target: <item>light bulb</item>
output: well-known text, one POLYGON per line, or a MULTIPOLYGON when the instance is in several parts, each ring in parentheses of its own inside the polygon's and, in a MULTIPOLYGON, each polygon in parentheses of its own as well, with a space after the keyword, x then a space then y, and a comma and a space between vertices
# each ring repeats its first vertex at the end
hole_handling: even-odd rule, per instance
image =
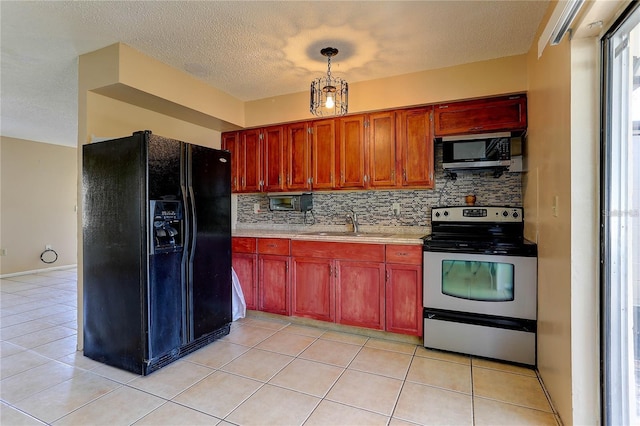
POLYGON ((331 93, 328 93, 327 96, 325 106, 328 109, 330 109, 334 107, 335 103, 331 93))

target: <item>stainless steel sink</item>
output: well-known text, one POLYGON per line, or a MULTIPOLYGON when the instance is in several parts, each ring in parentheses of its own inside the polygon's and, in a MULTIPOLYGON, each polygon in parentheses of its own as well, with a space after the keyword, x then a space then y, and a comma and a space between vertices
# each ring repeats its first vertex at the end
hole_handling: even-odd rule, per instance
POLYGON ((302 235, 319 236, 324 236, 347 237, 387 237, 393 234, 388 233, 366 232, 359 232, 357 233, 348 231, 340 232, 335 232, 330 231, 326 232, 313 232, 305 233, 302 235))

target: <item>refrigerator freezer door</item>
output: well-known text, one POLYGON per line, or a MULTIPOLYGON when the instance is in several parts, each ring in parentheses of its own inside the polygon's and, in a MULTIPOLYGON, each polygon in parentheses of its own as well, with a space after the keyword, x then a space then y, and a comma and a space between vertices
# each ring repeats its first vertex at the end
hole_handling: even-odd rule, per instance
MULTIPOLYGON (((160 357, 170 355, 187 342, 187 320, 185 312, 186 299, 185 282, 185 259, 184 240, 186 236, 182 235, 182 250, 168 253, 154 253, 152 249, 154 236, 150 232, 148 245, 149 249, 149 276, 148 285, 143 287, 146 292, 148 340, 147 362, 152 364, 160 357)), ((165 214, 175 206, 180 210, 182 221, 174 226, 183 228, 188 219, 184 217, 183 196, 182 187, 184 183, 183 172, 182 142, 153 135, 148 135, 147 162, 148 179, 149 209, 159 202, 165 206, 165 214), (164 203, 156 200, 174 201, 164 203)), ((153 229, 154 211, 149 211, 149 229, 153 229)), ((175 232, 184 233, 184 228, 175 232)))

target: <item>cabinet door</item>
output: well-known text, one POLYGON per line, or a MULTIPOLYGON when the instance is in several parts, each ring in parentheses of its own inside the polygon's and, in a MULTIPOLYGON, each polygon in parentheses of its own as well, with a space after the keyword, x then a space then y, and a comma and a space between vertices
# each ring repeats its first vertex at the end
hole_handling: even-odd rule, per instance
POLYGON ((312 125, 312 185, 313 189, 331 189, 335 187, 335 177, 334 175, 336 163, 335 124, 335 119, 314 121, 312 125))
POLYGON ((296 316, 311 318, 319 320, 333 322, 335 317, 335 289, 334 280, 332 274, 333 261, 329 259, 309 258, 301 258, 293 257, 292 314, 296 316))
POLYGON ((392 264, 386 264, 386 331, 419 336, 422 334, 422 326, 423 322, 422 313, 422 267, 418 265, 392 264))
POLYGON ((236 193, 239 189, 240 171, 241 160, 240 155, 239 136, 238 132, 232 132, 228 133, 223 133, 221 137, 221 149, 230 151, 231 155, 231 191, 236 193))
POLYGON ((364 115, 357 115, 338 119, 339 161, 339 188, 365 188, 367 179, 366 172, 366 162, 367 158, 365 138, 365 119, 364 115))
POLYGON ((368 123, 369 167, 369 178, 368 186, 373 188, 390 187, 396 186, 396 170, 398 167, 396 153, 396 139, 395 112, 383 112, 369 115, 368 123))
POLYGON ((239 192, 259 192, 261 189, 261 164, 260 153, 261 149, 260 138, 260 132, 257 128, 240 132, 241 159, 240 168, 240 185, 239 192))
POLYGON ((527 126, 527 114, 526 95, 518 95, 438 105, 435 108, 435 126, 434 133, 438 136, 468 134, 492 131, 503 131, 524 130, 527 126))
POLYGON ((433 174, 434 167, 433 140, 431 132, 431 114, 432 108, 420 108, 401 111, 399 114, 400 120, 398 138, 401 162, 401 186, 406 187, 410 187, 433 188, 434 183, 433 174))
POLYGON ((311 163, 311 154, 309 136, 309 127, 307 122, 290 124, 286 128, 286 184, 288 190, 304 190, 312 188, 310 183, 311 177, 310 169, 311 163))
POLYGON ((290 280, 289 267, 290 259, 288 256, 266 255, 258 255, 259 297, 259 310, 284 315, 290 315, 290 280))
POLYGON ((384 318, 385 312, 384 263, 370 262, 335 261, 337 269, 336 294, 336 323, 378 329, 383 329, 385 322, 384 318))
POLYGON ((232 253, 232 264, 234 271, 235 271, 241 286, 247 309, 256 310, 258 305, 257 302, 257 254, 239 253, 232 253))
POLYGON ((262 130, 261 136, 262 142, 262 156, 263 160, 262 169, 262 178, 263 180, 262 191, 269 192, 281 191, 285 188, 284 181, 284 128, 281 126, 273 126, 262 130))

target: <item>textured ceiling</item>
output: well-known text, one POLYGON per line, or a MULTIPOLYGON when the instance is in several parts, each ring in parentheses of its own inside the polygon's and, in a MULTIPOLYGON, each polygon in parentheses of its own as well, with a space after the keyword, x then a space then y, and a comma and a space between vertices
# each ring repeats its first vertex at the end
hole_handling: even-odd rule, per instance
POLYGON ((548 5, 548 0, 520 1, 281 1, 277 2, 257 1, 55 1, 35 2, 2 0, 0 4, 1 88, 0 132, 4 136, 75 146, 77 138, 77 57, 117 42, 123 42, 144 53, 196 77, 244 101, 304 91, 311 80, 326 72, 326 59, 318 53, 322 47, 335 46, 341 51, 332 61, 332 74, 346 79, 350 83, 495 58, 526 53, 532 45, 535 32, 548 5))

